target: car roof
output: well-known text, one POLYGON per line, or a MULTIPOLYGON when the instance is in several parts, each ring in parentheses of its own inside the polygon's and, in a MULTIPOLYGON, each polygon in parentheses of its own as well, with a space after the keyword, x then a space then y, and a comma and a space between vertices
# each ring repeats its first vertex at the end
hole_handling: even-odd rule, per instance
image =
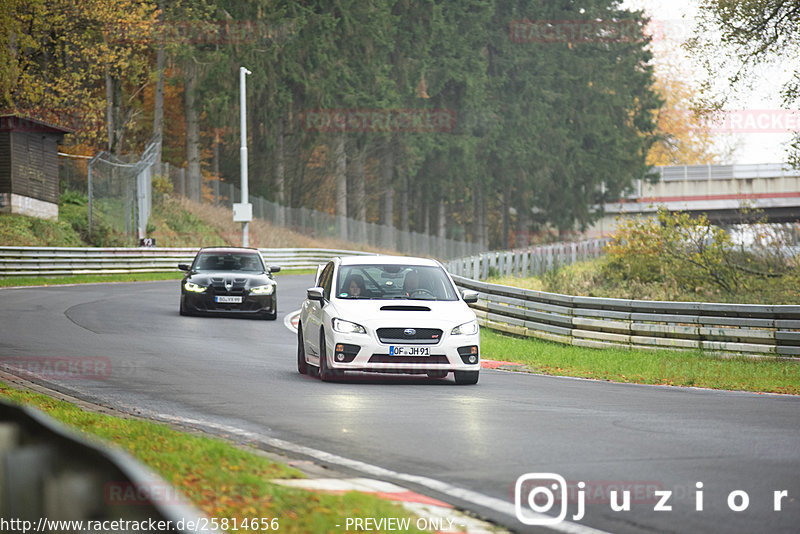
POLYGON ((440 265, 437 261, 429 258, 412 257, 404 256, 378 255, 372 255, 370 256, 354 256, 340 257, 341 265, 403 265, 430 266, 439 267, 440 265))
POLYGON ((199 250, 198 253, 205 252, 230 253, 259 253, 258 249, 253 248, 241 247, 207 247, 199 250))

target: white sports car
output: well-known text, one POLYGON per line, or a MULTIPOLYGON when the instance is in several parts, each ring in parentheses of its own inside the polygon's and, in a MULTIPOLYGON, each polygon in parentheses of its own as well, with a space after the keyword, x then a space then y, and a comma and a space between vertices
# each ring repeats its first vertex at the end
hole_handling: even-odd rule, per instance
POLYGON ((297 371, 307 375, 310 366, 318 368, 320 378, 326 382, 341 377, 345 371, 422 374, 441 379, 453 372, 457 384, 474 384, 478 382, 480 366, 480 335, 476 316, 466 303, 477 301, 477 293, 473 291, 459 293, 454 283, 442 265, 430 259, 388 256, 358 256, 332 259, 318 274, 316 286, 307 290, 307 298, 303 303, 298 325, 297 371))

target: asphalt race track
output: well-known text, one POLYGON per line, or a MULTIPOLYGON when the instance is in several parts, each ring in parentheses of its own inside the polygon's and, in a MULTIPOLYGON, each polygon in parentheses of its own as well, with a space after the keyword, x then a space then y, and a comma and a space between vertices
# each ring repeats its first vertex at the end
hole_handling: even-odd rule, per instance
MULTIPOLYGON (((320 463, 390 479, 408 487, 474 511, 515 531, 552 531, 524 525, 514 516, 515 482, 525 473, 556 473, 568 481, 567 522, 553 527, 561 531, 592 532, 587 527, 615 533, 797 532, 800 521, 800 397, 616 384, 485 369, 477 386, 456 386, 451 377, 438 381, 411 377, 356 376, 341 383, 326 383, 296 373, 296 336, 282 322, 285 315, 298 309, 311 275, 278 276, 278 321, 178 316, 179 281, 0 290, 0 359, 6 370, 11 362, 31 368, 61 357, 81 367, 77 377, 52 374, 33 379, 79 397, 126 411, 181 421, 261 441, 265 447, 289 449, 290 456, 313 457, 320 463), (608 500, 610 489, 630 490, 630 511, 612 511, 608 500), (579 506, 576 483, 585 482, 585 516, 573 522, 579 506), (654 490, 669 492, 666 504, 671 510, 655 511, 654 490), (774 510, 774 492, 786 490, 779 512, 774 510), (743 506, 746 491, 748 506, 742 512, 730 509, 743 506), (700 490, 703 510, 695 509, 700 490)), ((538 484, 530 480, 522 486, 522 507, 529 511, 527 493, 538 484)), ((557 502, 548 513, 554 517, 564 502, 557 502)))

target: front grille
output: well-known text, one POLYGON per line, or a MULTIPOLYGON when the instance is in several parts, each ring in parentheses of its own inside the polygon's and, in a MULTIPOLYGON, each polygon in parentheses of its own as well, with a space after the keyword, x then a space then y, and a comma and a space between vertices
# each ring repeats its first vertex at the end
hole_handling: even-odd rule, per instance
POLYGON ((443 331, 441 329, 423 328, 410 329, 404 328, 378 328, 377 333, 378 337, 381 342, 387 344, 418 344, 433 345, 438 343, 441 339, 443 331), (405 330, 414 330, 414 334, 406 334, 405 330))
POLYGON ((221 278, 212 278, 209 288, 209 294, 214 295, 219 295, 244 296, 244 290, 247 280, 245 279, 233 279, 231 289, 227 290, 225 286, 225 279, 221 278))
POLYGON ((247 278, 240 278, 228 279, 220 277, 211 278, 209 287, 206 293, 206 309, 210 311, 256 311, 260 309, 263 303, 263 299, 253 299, 245 296, 245 287, 247 282, 247 278), (215 302, 215 296, 239 296, 243 297, 243 303, 219 303, 215 302), (231 289, 227 290, 225 286, 226 279, 230 284, 232 281, 231 289))
POLYGON ((421 364, 448 364, 449 362, 446 356, 442 355, 422 356, 391 356, 384 354, 373 354, 368 361, 371 363, 421 364))

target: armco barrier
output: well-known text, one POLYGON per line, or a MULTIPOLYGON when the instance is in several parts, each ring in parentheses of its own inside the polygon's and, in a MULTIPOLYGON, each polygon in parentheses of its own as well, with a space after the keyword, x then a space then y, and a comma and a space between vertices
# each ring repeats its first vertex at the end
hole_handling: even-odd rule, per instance
POLYGON ((39 411, 0 401, 0 517, 10 525, 2 530, 22 532, 138 531, 143 532, 167 531, 184 533, 201 532, 208 534, 218 531, 202 528, 211 523, 187 502, 185 498, 163 480, 125 453, 90 442, 39 411), (57 521, 83 521, 83 529, 72 526, 55 527, 57 521), (100 529, 91 529, 89 522, 119 526, 100 529), (120 497, 108 489, 121 488, 120 497), (114 521, 129 521, 124 526, 114 521))
POLYGON ((800 357, 800 305, 757 305, 629 300, 561 295, 488 283, 453 275, 459 287, 479 291, 479 302, 472 305, 482 326, 517 335, 534 337, 572 345, 599 348, 675 349, 682 350, 698 349, 722 354, 742 354, 755 357, 800 357))
MULTIPOLYGON (((177 263, 190 263, 199 248, 150 248, 36 247, 14 247, 2 246, 0 250, 0 276, 22 276, 125 273, 144 272, 164 272, 177 271, 177 263)), ((328 249, 299 248, 295 249, 273 248, 263 248, 259 250, 267 265, 280 265, 283 269, 312 268, 321 263, 327 262, 331 257, 345 255, 369 255, 364 252, 328 249)))

